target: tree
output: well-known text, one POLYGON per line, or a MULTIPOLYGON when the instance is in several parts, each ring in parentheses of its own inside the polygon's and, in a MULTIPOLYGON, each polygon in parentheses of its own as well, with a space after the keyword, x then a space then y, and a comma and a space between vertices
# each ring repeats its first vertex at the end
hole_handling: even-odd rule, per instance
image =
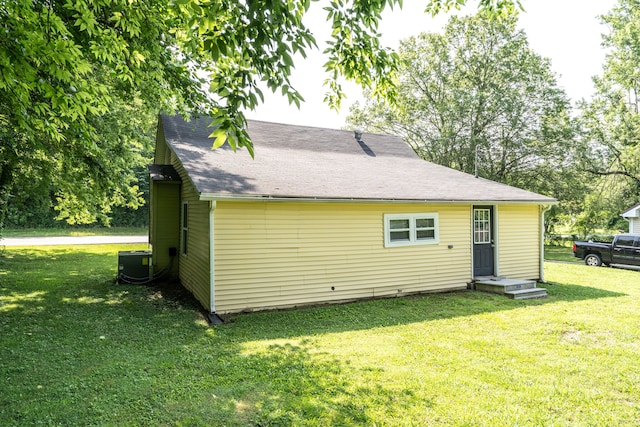
POLYGON ((480 14, 473 17, 451 18, 443 34, 423 34, 401 42, 396 104, 370 99, 363 108, 357 105, 352 109, 348 122, 366 129, 403 136, 424 159, 473 174, 477 158, 480 176, 562 198, 561 190, 567 190, 562 184, 566 164, 571 164, 573 132, 569 101, 557 84, 548 60, 542 58, 529 48, 525 33, 515 30, 516 18, 494 20, 480 14))
MULTIPOLYGON (((173 49, 175 38, 167 31, 175 20, 160 0, 133 3, 125 1, 29 1, 0 1, 0 139, 0 206, 6 208, 13 190, 20 188, 47 194, 51 190, 56 191, 60 216, 71 222, 90 222, 97 217, 108 223, 108 213, 113 205, 138 206, 141 201, 135 185, 134 167, 144 162, 150 138, 140 136, 150 130, 150 122, 160 109, 196 109, 206 101, 206 93, 188 60, 173 49)), ((0 211, 0 226, 4 220, 0 211)))
MULTIPOLYGON (((295 53, 301 55, 316 46, 316 40, 301 20, 311 7, 311 0, 263 1, 211 0, 0 0, 0 227, 4 209, 16 184, 31 184, 31 177, 54 186, 59 195, 61 214, 72 220, 85 222, 108 211, 113 204, 138 204, 138 194, 130 185, 134 176, 128 166, 142 162, 140 155, 145 138, 133 140, 131 136, 149 128, 149 123, 141 119, 138 128, 121 131, 123 113, 128 119, 148 117, 162 110, 180 112, 184 114, 205 113, 214 117, 217 128, 212 134, 212 145, 216 147, 224 143, 253 150, 242 111, 254 108, 262 97, 261 84, 274 91, 278 90, 292 103, 299 104, 303 97, 289 82, 295 53)), ((342 75, 383 96, 393 95, 392 78, 396 64, 395 54, 379 45, 376 29, 384 8, 401 5, 401 0, 350 1, 336 0, 324 8, 333 28, 326 54, 330 105, 338 106, 342 94, 337 78, 342 75)), ((481 0, 479 7, 497 15, 513 13, 519 6, 519 0, 481 0)), ((428 8, 433 14, 465 3, 458 0, 427 0, 428 8)))
POLYGON ((590 222, 583 217, 582 221, 592 227, 612 227, 621 221, 619 215, 624 209, 637 203, 640 192, 640 116, 639 112, 640 68, 640 41, 637 36, 640 29, 640 3, 634 0, 619 0, 618 5, 608 14, 603 17, 603 21, 608 24, 611 33, 603 36, 603 44, 609 49, 602 75, 594 78, 596 92, 589 102, 582 102, 580 119, 583 131, 584 151, 582 167, 589 174, 588 179, 593 187, 592 201, 585 210, 584 217, 601 217, 601 222, 590 222))

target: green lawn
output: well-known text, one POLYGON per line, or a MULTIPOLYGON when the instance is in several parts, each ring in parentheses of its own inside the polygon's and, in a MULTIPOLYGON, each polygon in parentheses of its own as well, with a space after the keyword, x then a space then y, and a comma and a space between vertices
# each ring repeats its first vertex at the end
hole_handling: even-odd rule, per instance
POLYGON ((569 262, 583 263, 584 261, 580 259, 573 256, 572 248, 564 246, 555 246, 545 245, 545 260, 549 260, 569 262))
POLYGON ((5 238, 30 237, 68 236, 84 236, 107 235, 148 235, 147 228, 141 227, 99 227, 77 227, 55 228, 10 228, 1 230, 1 236, 5 238))
POLYGON ((515 301, 495 295, 469 291, 382 300, 297 310, 237 315, 223 326, 209 327, 193 302, 165 289, 114 284, 117 250, 143 248, 139 245, 63 248, 5 249, 0 268, 0 426, 49 425, 294 426, 298 425, 421 426, 636 426, 640 416, 640 272, 606 268, 590 268, 580 264, 547 263, 548 299, 515 301))

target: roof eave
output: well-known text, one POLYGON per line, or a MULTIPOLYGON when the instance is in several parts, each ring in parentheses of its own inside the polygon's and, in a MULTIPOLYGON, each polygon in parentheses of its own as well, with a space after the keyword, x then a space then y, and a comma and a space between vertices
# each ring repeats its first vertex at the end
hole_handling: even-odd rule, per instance
POLYGON ((313 202, 336 203, 355 203, 378 204, 422 204, 426 203, 435 204, 495 204, 493 205, 508 204, 539 205, 554 205, 559 203, 556 199, 524 200, 512 200, 474 199, 406 199, 362 198, 340 198, 284 196, 260 195, 235 195, 211 193, 200 193, 200 201, 245 201, 249 202, 262 201, 287 202, 297 202, 306 203, 313 202))
POLYGON ((621 213, 620 216, 624 217, 625 218, 635 218, 639 216, 640 216, 640 204, 638 204, 634 206, 621 213))

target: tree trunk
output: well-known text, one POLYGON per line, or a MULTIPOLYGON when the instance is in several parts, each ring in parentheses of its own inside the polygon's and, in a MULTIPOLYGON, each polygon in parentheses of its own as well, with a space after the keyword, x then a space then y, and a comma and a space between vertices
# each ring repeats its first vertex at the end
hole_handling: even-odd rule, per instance
POLYGON ((13 176, 12 172, 13 168, 8 164, 3 164, 5 165, 0 165, 0 238, 4 227, 10 193, 13 181, 13 176))

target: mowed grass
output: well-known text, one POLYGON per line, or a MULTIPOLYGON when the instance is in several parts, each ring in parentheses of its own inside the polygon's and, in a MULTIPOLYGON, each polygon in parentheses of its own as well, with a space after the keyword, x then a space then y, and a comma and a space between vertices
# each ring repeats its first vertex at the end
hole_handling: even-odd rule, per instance
POLYGON ((573 252, 571 247, 561 246, 545 245, 545 249, 544 253, 545 257, 545 260, 569 262, 582 263, 585 262, 581 259, 573 256, 573 252))
POLYGON ((83 226, 74 227, 51 228, 10 228, 0 230, 3 238, 37 237, 66 236, 91 236, 114 235, 148 235, 148 230, 144 227, 81 227, 83 226))
POLYGON ((0 426, 47 425, 302 426, 498 426, 635 426, 640 418, 640 272, 548 262, 546 269, 548 299, 515 301, 500 296, 476 292, 434 294, 286 311, 233 315, 224 326, 209 327, 192 300, 168 298, 171 293, 151 287, 114 284, 117 250, 142 248, 134 245, 63 248, 7 248, 0 262, 0 426))

